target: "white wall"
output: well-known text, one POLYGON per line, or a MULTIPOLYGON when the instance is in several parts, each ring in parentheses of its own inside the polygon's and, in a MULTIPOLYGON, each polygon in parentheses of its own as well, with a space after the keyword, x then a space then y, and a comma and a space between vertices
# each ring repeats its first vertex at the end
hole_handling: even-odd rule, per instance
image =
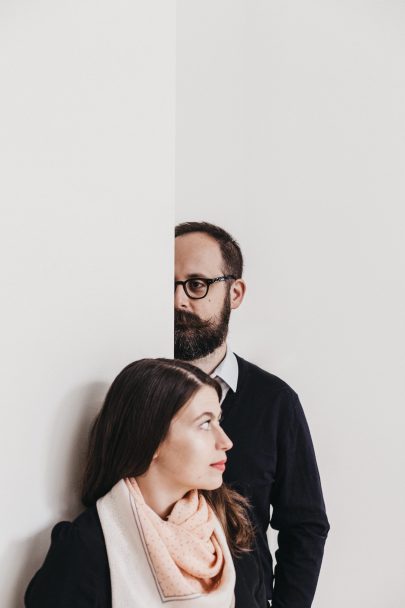
POLYGON ((286 379, 299 393, 311 427, 321 473, 331 529, 314 607, 345 608, 400 608, 405 605, 404 571, 405 499, 402 479, 405 462, 403 442, 405 391, 404 381, 405 305, 404 197, 405 125, 405 8, 402 3, 353 0, 340 2, 195 1, 179 0, 177 9, 176 221, 205 219, 224 226, 239 239, 246 257, 247 296, 243 307, 234 313, 230 340, 236 351, 286 379))
POLYGON ((0 120, 1 211, 0 246, 1 274, 1 399, 0 455, 2 475, 0 570, 0 605, 5 608, 22 606, 22 593, 48 549, 50 528, 62 518, 71 518, 79 511, 78 480, 89 424, 104 396, 106 388, 124 365, 143 356, 172 356, 172 243, 174 174, 175 49, 175 5, 173 1, 130 2, 82 1, 58 3, 47 1, 2 3, 0 21, 0 120))
POLYGON ((400 487, 405 461, 402 438, 404 393, 404 269, 403 221, 405 134, 404 6, 397 2, 270 2, 177 0, 177 79, 175 88, 175 9, 173 1, 54 3, 48 1, 5 3, 0 10, 0 131, 1 198, 0 249, 2 289, 1 315, 0 454, 2 473, 0 606, 21 607, 23 590, 47 550, 51 525, 78 512, 78 479, 89 424, 115 374, 128 362, 141 356, 172 355, 172 263, 174 112, 176 103, 176 220, 207 219, 225 226, 240 240, 246 257, 247 299, 232 322, 232 344, 237 352, 285 378, 300 393, 314 438, 332 527, 314 607, 399 608, 404 604, 404 494, 400 487))

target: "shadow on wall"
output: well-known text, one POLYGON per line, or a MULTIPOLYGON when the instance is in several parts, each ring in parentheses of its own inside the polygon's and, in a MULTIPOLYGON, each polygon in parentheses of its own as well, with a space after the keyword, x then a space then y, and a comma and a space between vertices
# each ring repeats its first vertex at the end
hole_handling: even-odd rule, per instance
MULTIPOLYGON (((9 572, 9 580, 14 578, 14 583, 10 585, 10 596, 6 604, 7 608, 22 608, 24 604, 23 597, 27 586, 34 574, 42 564, 50 544, 50 536, 53 526, 60 520, 72 520, 83 508, 80 499, 80 486, 90 427, 104 399, 108 386, 103 383, 93 383, 71 392, 62 402, 56 412, 55 419, 50 426, 51 430, 47 462, 45 494, 46 505, 55 515, 46 527, 27 539, 18 540, 9 546, 1 561, 3 565, 20 563, 22 568, 17 572, 9 572)), ((29 484, 27 484, 27 508, 29 510, 29 484)))

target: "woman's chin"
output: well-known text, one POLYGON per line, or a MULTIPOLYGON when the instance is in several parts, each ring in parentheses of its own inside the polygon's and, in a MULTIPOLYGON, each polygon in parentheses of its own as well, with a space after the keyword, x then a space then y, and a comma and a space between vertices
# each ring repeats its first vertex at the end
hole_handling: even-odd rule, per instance
POLYGON ((215 490, 219 488, 223 483, 222 475, 218 475, 218 479, 213 479, 209 480, 204 484, 200 485, 199 488, 201 490, 215 490))

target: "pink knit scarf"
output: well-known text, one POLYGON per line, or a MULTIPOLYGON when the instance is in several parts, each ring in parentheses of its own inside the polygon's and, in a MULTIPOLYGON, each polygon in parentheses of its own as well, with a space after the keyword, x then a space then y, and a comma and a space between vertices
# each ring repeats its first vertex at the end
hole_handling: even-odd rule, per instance
POLYGON ((216 516, 202 494, 193 489, 175 504, 167 520, 162 520, 145 502, 135 478, 124 480, 135 502, 142 528, 143 537, 159 583, 165 596, 179 596, 191 593, 208 593, 221 585, 221 576, 224 564, 224 555, 215 533, 216 516))

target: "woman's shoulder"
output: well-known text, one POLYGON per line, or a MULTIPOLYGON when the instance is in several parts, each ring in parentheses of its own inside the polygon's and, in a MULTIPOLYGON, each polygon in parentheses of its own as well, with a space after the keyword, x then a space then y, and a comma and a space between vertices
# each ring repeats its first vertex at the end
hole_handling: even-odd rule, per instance
POLYGON ((62 521, 55 525, 51 533, 51 544, 49 552, 52 554, 62 554, 68 557, 79 559, 87 570, 98 565, 102 566, 107 558, 106 548, 101 525, 96 508, 95 506, 87 509, 71 522, 67 521, 62 521))
POLYGON ((73 545, 78 544, 91 547, 98 546, 101 548, 105 545, 103 534, 96 506, 88 508, 84 511, 71 522, 67 521, 62 521, 55 525, 51 533, 51 539, 52 543, 72 544, 73 545))
POLYGON ((43 564, 31 581, 26 591, 25 600, 27 608, 31 608, 52 606, 61 608, 74 605, 81 606, 108 606, 110 591, 110 580, 107 553, 101 526, 96 507, 92 507, 87 509, 76 518, 73 522, 63 521, 55 525, 51 534, 51 544, 43 564))

